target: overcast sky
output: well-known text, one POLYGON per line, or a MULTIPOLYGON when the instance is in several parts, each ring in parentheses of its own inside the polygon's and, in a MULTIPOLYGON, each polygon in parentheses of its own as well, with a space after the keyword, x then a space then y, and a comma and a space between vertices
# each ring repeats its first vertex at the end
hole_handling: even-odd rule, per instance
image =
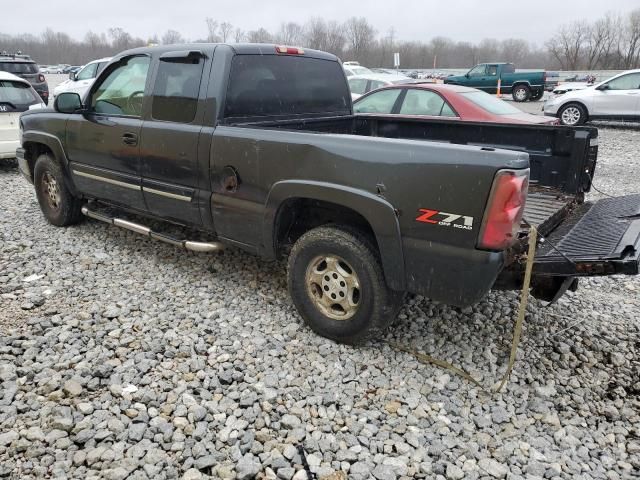
POLYGON ((0 0, 0 33, 39 33, 48 27, 65 32, 76 38, 82 38, 87 31, 105 32, 110 27, 122 27, 133 35, 145 39, 154 34, 162 35, 168 29, 178 30, 186 39, 206 38, 205 18, 209 16, 220 21, 227 21, 247 31, 263 27, 274 32, 283 21, 294 21, 302 23, 312 16, 341 21, 351 16, 365 16, 381 34, 395 27, 396 37, 403 40, 427 40, 435 36, 447 36, 455 40, 475 42, 487 37, 499 39, 513 37, 526 39, 541 44, 554 33, 558 26, 576 19, 595 20, 609 11, 624 13, 640 6, 639 0, 579 0, 494 2, 487 0, 361 0, 357 1, 335 0, 296 1, 274 0, 107 0, 56 1, 30 0, 22 3, 12 0, 0 0), (546 4, 552 5, 547 8, 541 8, 546 4))

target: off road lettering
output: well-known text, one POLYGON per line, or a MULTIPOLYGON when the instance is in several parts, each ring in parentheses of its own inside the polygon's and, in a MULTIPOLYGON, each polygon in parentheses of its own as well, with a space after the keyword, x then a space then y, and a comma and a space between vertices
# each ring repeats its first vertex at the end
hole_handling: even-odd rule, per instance
POLYGON ((450 213, 426 209, 419 209, 420 214, 415 220, 419 222, 433 224, 467 230, 472 230, 473 226, 473 217, 450 213))

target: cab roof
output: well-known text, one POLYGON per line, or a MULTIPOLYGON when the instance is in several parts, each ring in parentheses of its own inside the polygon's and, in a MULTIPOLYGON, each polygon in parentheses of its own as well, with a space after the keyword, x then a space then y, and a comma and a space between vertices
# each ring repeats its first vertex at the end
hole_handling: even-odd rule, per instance
POLYGON ((227 47, 232 50, 235 54, 244 55, 287 55, 321 59, 335 61, 339 61, 335 55, 322 51, 297 47, 304 52, 298 55, 280 54, 276 52, 276 48, 282 46, 281 44, 265 43, 185 43, 181 44, 163 45, 147 47, 141 47, 125 51, 113 57, 115 59, 130 55, 141 54, 157 53, 161 54, 167 52, 186 50, 210 49, 216 46, 222 46, 227 47))

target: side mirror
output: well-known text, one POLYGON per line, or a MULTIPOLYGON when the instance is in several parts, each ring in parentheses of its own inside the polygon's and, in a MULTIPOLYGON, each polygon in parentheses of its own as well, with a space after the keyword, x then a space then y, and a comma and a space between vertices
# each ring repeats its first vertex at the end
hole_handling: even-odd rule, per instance
POLYGON ((83 108, 80 96, 78 93, 70 92, 66 92, 62 93, 55 98, 54 105, 54 109, 56 112, 69 114, 74 113, 83 108))
POLYGON ((73 72, 73 71, 69 73, 69 79, 73 81, 77 80, 76 79, 76 72, 73 72))
POLYGON ((467 72, 465 75, 466 78, 469 78, 470 76, 469 72, 468 74, 467 72))

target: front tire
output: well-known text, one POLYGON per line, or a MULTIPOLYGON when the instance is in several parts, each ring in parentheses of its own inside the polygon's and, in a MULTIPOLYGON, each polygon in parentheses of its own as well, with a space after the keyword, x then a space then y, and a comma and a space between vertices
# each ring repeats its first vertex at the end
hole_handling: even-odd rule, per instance
POLYGON ((558 115, 561 124, 568 126, 576 126, 584 124, 587 120, 587 113, 585 109, 582 105, 575 103, 571 103, 564 106, 558 111, 558 115))
POLYGON ((34 184, 38 201, 43 214, 48 222, 56 226, 68 226, 79 222, 83 217, 81 211, 81 201, 72 195, 68 187, 61 167, 50 155, 45 153, 40 155, 37 159, 34 170, 34 184))
POLYGON ((307 325, 315 332, 322 336, 341 343, 358 344, 380 337, 392 322, 401 306, 404 295, 387 287, 377 251, 370 240, 360 232, 346 227, 324 226, 308 231, 295 243, 288 260, 288 281, 289 291, 295 306, 307 325))
POLYGON ((512 95, 514 102, 525 102, 529 99, 531 95, 531 91, 529 87, 525 85, 518 85, 513 88, 512 95))

